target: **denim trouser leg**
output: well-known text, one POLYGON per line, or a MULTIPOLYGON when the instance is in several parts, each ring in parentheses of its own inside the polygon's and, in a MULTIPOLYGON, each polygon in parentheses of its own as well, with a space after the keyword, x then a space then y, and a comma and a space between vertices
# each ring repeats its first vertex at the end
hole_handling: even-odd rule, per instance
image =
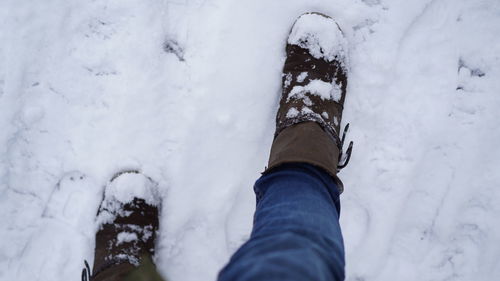
POLYGON ((344 252, 343 241, 339 221, 340 206, 339 201, 339 192, 332 178, 323 170, 307 164, 296 163, 284 165, 262 176, 256 183, 254 188, 257 196, 257 206, 255 214, 253 230, 250 239, 234 254, 229 263, 219 274, 219 281, 249 281, 338 280, 344 280, 344 252))

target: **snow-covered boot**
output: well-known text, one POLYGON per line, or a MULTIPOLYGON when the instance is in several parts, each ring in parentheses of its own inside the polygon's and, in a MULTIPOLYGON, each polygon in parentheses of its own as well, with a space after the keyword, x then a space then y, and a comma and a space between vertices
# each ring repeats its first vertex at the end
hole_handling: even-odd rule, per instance
POLYGON ((99 208, 97 217, 98 231, 96 235, 96 242, 93 272, 91 277, 84 277, 86 270, 82 273, 82 280, 89 279, 96 281, 118 281, 127 280, 133 272, 137 272, 139 264, 143 271, 149 267, 148 278, 143 280, 161 280, 152 263, 156 235, 159 225, 159 213, 160 199, 157 184, 149 178, 136 171, 120 172, 113 178, 105 189, 104 198, 99 208))
POLYGON ((288 38, 286 49, 287 56, 283 71, 283 90, 277 115, 275 136, 272 147, 267 171, 285 163, 301 162, 311 164, 322 168, 333 176, 341 192, 344 186, 337 176, 337 172, 347 164, 352 148, 352 142, 344 156, 342 152, 342 148, 348 125, 340 138, 340 126, 347 85, 348 59, 347 43, 341 30, 336 22, 330 17, 317 13, 306 13, 299 17, 294 24, 288 38))

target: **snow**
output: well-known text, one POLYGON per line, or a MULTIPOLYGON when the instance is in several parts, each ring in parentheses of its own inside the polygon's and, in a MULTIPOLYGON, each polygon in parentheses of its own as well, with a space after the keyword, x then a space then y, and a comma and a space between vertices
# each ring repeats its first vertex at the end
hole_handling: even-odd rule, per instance
POLYGON ((284 88, 288 88, 291 84, 293 77, 291 73, 287 73, 285 77, 285 80, 283 86, 284 88))
POLYGON ((162 196, 159 191, 158 184, 146 176, 135 170, 129 171, 122 171, 113 176, 110 182, 106 184, 103 192, 104 196, 102 200, 102 204, 101 210, 96 218, 95 223, 98 228, 104 224, 113 222, 117 215, 124 216, 128 216, 133 212, 123 210, 123 204, 131 202, 136 198, 144 199, 147 204, 160 207, 162 196))
POLYGON ((301 75, 300 73, 298 77, 297 75, 297 82, 301 83, 307 78, 308 74, 308 72, 302 72, 301 75))
POLYGON ((118 176, 110 182, 105 190, 105 201, 112 200, 117 201, 123 204, 133 201, 134 198, 140 198, 145 200, 148 205, 159 206, 161 201, 161 197, 159 193, 157 184, 142 174, 133 172, 126 172, 118 176))
POLYGON ((349 166, 339 174, 344 183, 341 220, 346 248, 347 280, 500 280, 500 189, 499 113, 500 93, 500 3, 495 0, 412 0, 312 1, 212 0, 205 1, 135 0, 71 1, 51 0, 41 2, 0 0, 0 189, 0 280, 79 280, 84 258, 92 264, 94 223, 103 188, 117 171, 139 170, 157 183, 163 200, 155 260, 161 273, 173 281, 215 280, 218 271, 250 234, 255 201, 251 187, 265 167, 273 135, 287 36, 295 19, 305 11, 318 11, 329 15, 339 23, 347 39, 350 59, 348 92, 342 121, 351 123, 349 137, 356 143, 349 166))
POLYGON ((129 263, 134 265, 135 266, 139 266, 140 264, 140 260, 136 257, 132 255, 124 254, 118 254, 114 257, 118 260, 122 261, 126 261, 129 263))
POLYGON ((332 100, 336 102, 340 101, 342 95, 341 88, 341 84, 339 85, 334 82, 326 82, 319 79, 311 79, 309 83, 303 86, 294 86, 288 95, 287 100, 294 99, 303 99, 310 95, 319 96, 323 100, 332 100))
POLYGON ((305 106, 301 109, 301 113, 304 115, 310 114, 314 114, 314 111, 308 107, 306 106, 305 106))
POLYGON ((117 237, 117 241, 116 244, 119 245, 123 243, 131 242, 137 240, 138 240, 137 234, 136 233, 128 232, 120 232, 117 237))
POLYGON ((286 115, 286 118, 294 118, 298 116, 299 115, 299 111, 294 107, 293 107, 289 109, 286 115))
POLYGON ((323 59, 330 62, 336 59, 344 63, 348 57, 348 51, 347 43, 341 31, 336 22, 332 19, 320 14, 309 13, 303 15, 298 18, 292 29, 287 42, 292 45, 296 45, 309 50, 309 53, 314 57, 318 59, 323 59))

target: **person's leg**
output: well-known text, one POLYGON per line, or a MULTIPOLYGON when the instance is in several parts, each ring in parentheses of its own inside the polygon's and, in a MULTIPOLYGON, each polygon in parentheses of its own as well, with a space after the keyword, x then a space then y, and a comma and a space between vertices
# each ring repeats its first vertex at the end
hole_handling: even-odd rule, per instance
POLYGON ((340 125, 347 86, 347 43, 337 23, 330 17, 316 13, 307 13, 298 18, 291 30, 286 47, 287 58, 283 70, 283 90, 276 120, 276 130, 267 168, 264 174, 255 185, 257 200, 253 231, 249 240, 234 254, 229 263, 219 274, 219 281, 344 280, 344 254, 343 241, 339 223, 339 195, 343 190, 343 185, 336 173, 347 164, 352 146, 351 142, 344 158, 342 151, 344 138, 339 136, 340 125))
POLYGON ((236 281, 313 280, 344 280, 344 252, 342 236, 338 220, 340 209, 338 188, 330 175, 323 170, 308 164, 285 164, 262 176, 255 184, 255 191, 257 198, 257 205, 253 230, 250 239, 234 254, 229 263, 221 272, 219 276, 219 281, 236 281))

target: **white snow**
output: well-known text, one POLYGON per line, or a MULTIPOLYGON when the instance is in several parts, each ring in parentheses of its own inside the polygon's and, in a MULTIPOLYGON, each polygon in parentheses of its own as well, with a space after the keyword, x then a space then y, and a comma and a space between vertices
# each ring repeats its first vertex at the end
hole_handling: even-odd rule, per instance
POLYGON ((96 219, 96 226, 99 227, 105 223, 110 223, 115 219, 116 215, 124 216, 128 216, 133 212, 123 210, 123 204, 131 202, 136 198, 144 199, 147 204, 155 206, 160 206, 162 197, 158 189, 158 184, 141 173, 133 172, 124 172, 115 175, 113 180, 107 184, 104 190, 104 197, 102 205, 104 211, 100 212, 96 219))
POLYGON ((139 261, 135 256, 127 254, 119 254, 115 256, 117 260, 128 260, 129 263, 135 265, 135 266, 139 266, 140 262, 139 261))
POLYGON ((348 56, 348 51, 347 42, 337 24, 333 19, 317 14, 305 14, 298 19, 294 25, 287 42, 292 45, 296 45, 308 50, 312 56, 318 59, 323 59, 330 62, 336 58, 342 62, 345 62, 348 56))
POLYGON ((306 106, 305 106, 301 109, 301 113, 305 115, 306 114, 310 114, 314 113, 314 111, 308 107, 306 106))
POLYGON ((116 244, 119 245, 123 243, 126 243, 138 240, 137 234, 132 232, 121 232, 117 235, 117 239, 116 244))
POLYGON ((308 95, 312 95, 319 96, 323 100, 332 100, 338 102, 340 101, 342 93, 341 90, 341 86, 335 83, 331 83, 323 81, 319 79, 312 79, 307 85, 301 86, 297 85, 292 88, 288 95, 287 100, 294 99, 303 99, 308 97, 308 95))
POLYGON ((0 280, 79 281, 84 258, 92 264, 94 223, 103 188, 117 171, 140 170, 157 182, 163 199, 155 261, 160 271, 172 281, 215 280, 219 269, 249 236, 255 204, 252 185, 265 167, 273 136, 280 91, 286 39, 294 20, 303 12, 314 10, 330 15, 341 25, 347 39, 350 59, 349 84, 343 120, 351 123, 349 138, 355 142, 351 163, 339 174, 345 185, 342 201, 341 223, 346 247, 347 280, 434 280, 479 281, 500 280, 500 188, 500 121, 500 3, 496 0, 388 0, 280 1, 244 0, 172 1, 168 0, 36 1, 0 0, 0 195, 0 280))
POLYGON ((285 81, 283 86, 284 88, 288 88, 290 85, 292 81, 293 77, 291 73, 287 73, 285 77, 285 81))
POLYGON ((125 203, 132 202, 134 198, 139 198, 144 199, 147 204, 155 206, 159 206, 161 202, 161 197, 159 193, 157 183, 154 182, 141 173, 128 172, 120 175, 107 186, 105 190, 105 201, 110 200, 115 200, 121 203, 125 203))
POLYGON ((299 112, 295 107, 293 107, 289 109, 286 115, 286 118, 293 118, 298 116, 299 112))
POLYGON ((301 83, 307 78, 308 74, 308 72, 303 72, 297 76, 297 82, 301 83))

